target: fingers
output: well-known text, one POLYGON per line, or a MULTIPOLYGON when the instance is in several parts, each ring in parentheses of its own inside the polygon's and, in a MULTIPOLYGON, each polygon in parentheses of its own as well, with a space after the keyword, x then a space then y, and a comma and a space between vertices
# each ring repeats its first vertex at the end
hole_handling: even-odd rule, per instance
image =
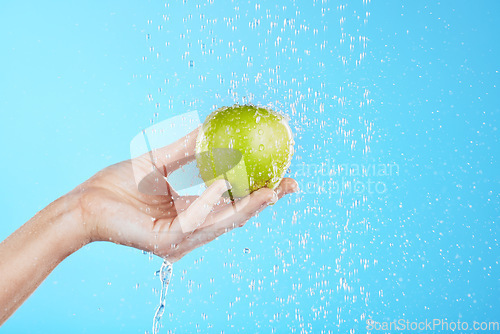
POLYGON ((212 224, 216 224, 218 229, 222 229, 233 228, 243 223, 254 215, 262 210, 267 205, 276 203, 278 199, 277 194, 272 189, 266 188, 262 188, 243 198, 227 206, 215 214, 211 216, 206 225, 212 224))
POLYGON ((150 173, 144 176, 138 183, 138 189, 141 193, 149 195, 162 195, 167 196, 171 199, 177 199, 179 196, 177 192, 176 192, 165 178, 164 175, 157 170, 155 170, 150 173))
POLYGON ((227 204, 207 219, 203 226, 207 226, 212 225, 217 222, 223 221, 229 218, 233 218, 235 223, 238 224, 237 218, 242 219, 246 218, 247 220, 260 211, 256 211, 262 206, 272 205, 276 203, 277 200, 288 194, 300 191, 298 184, 293 178, 284 178, 280 183, 280 184, 274 191, 268 188, 262 188, 243 198, 236 202, 227 204))
POLYGON ((213 240, 217 237, 237 227, 243 226, 251 217, 260 212, 270 204, 288 194, 300 191, 296 181, 290 178, 284 178, 274 192, 270 189, 266 188, 261 189, 242 199, 236 203, 226 205, 218 211, 210 213, 201 227, 188 234, 183 242, 180 243, 176 249, 169 253, 169 259, 175 262, 194 249, 199 247, 213 240))
POLYGON ((256 191, 235 203, 228 205, 223 209, 209 216, 203 226, 205 228, 210 228, 210 225, 214 225, 213 228, 217 230, 216 236, 220 235, 236 227, 241 227, 252 217, 263 210, 266 206, 275 204, 278 200, 287 194, 299 191, 298 183, 293 179, 289 178, 284 178, 279 185, 274 191, 268 188, 262 188, 256 191))
POLYGON ((179 224, 183 233, 191 232, 203 224, 208 215, 211 213, 214 207, 221 199, 223 193, 230 189, 229 183, 224 180, 217 180, 205 190, 203 194, 199 197, 185 210, 178 214, 178 215, 174 222, 179 224))
POLYGON ((288 194, 293 193, 300 191, 297 181, 291 178, 284 178, 280 183, 278 187, 275 190, 277 194, 279 199, 288 194))
POLYGON ((256 191, 233 205, 229 205, 217 213, 210 214, 201 228, 199 228, 189 235, 186 239, 180 246, 175 257, 179 259, 192 250, 205 244, 211 241, 217 237, 237 227, 243 226, 251 217, 265 209, 268 205, 273 203, 287 194, 300 190, 297 183, 294 179, 285 178, 274 191, 265 187, 256 191))
POLYGON ((173 143, 164 147, 156 149, 141 156, 138 159, 151 162, 155 166, 157 170, 165 176, 169 173, 190 162, 195 159, 195 151, 196 141, 200 127, 198 127, 187 135, 173 143))

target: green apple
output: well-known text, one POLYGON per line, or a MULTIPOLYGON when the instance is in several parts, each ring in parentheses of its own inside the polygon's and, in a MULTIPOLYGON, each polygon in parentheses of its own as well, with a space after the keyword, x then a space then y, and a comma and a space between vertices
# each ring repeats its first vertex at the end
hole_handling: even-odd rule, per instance
POLYGON ((243 197, 258 189, 265 187, 273 189, 277 187, 290 165, 294 150, 294 142, 291 130, 286 118, 273 110, 252 105, 235 105, 231 107, 224 107, 215 111, 207 117, 199 133, 196 144, 196 159, 200 175, 207 186, 218 179, 226 179, 231 185, 230 195, 237 197, 243 197))

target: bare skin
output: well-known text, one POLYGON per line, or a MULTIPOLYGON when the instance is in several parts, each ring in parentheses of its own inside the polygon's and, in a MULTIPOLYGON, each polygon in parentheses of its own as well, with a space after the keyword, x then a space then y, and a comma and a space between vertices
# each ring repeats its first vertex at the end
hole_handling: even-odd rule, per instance
POLYGON ((67 194, 58 199, 38 213, 0 244, 0 324, 4 323, 31 294, 60 262, 83 246, 96 241, 109 241, 151 252, 174 263, 191 251, 211 241, 234 228, 243 226, 250 218, 285 195, 297 191, 299 187, 294 179, 285 178, 275 190, 264 188, 256 191, 246 197, 232 202, 221 195, 229 189, 225 181, 216 181, 200 196, 179 196, 168 184, 163 177, 194 158, 194 149, 197 130, 171 145, 155 151, 151 162, 152 153, 105 168, 67 194), (153 188, 160 185, 168 191, 164 194, 149 195, 139 190, 136 179, 145 179, 153 172, 161 177, 151 179, 149 186, 153 188))

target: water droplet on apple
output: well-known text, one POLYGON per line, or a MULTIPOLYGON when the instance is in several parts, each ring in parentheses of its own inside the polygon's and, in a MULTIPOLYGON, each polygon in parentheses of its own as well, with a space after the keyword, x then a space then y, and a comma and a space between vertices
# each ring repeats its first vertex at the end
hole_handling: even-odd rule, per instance
POLYGON ((264 149, 265 148, 263 144, 260 144, 259 149, 259 151, 263 151, 264 149))

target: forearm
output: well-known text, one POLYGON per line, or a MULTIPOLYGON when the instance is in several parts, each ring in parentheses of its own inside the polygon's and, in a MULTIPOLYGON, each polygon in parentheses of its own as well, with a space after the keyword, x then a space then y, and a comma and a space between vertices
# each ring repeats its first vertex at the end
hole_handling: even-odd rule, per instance
POLYGON ((82 223, 78 200, 77 196, 70 193, 55 201, 38 213, 31 219, 0 244, 0 325, 24 302, 57 265, 68 256, 88 242, 85 235, 85 230, 82 223))

